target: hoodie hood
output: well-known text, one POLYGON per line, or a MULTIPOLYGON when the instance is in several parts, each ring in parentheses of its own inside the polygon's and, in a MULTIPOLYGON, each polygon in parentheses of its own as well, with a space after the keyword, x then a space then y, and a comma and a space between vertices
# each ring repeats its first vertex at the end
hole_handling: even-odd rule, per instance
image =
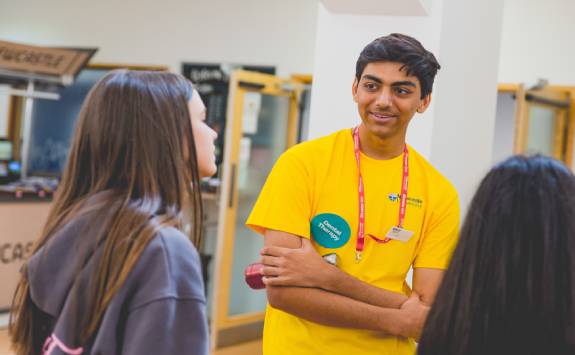
POLYGON ((98 222, 95 213, 90 213, 70 222, 55 233, 46 244, 35 253, 28 262, 28 277, 31 296, 34 303, 42 310, 50 315, 55 316, 60 313, 67 297, 77 277, 84 273, 93 270, 92 265, 95 261, 94 255, 100 254, 99 250, 94 253, 97 246, 96 238, 101 229, 93 227, 103 224, 98 222))

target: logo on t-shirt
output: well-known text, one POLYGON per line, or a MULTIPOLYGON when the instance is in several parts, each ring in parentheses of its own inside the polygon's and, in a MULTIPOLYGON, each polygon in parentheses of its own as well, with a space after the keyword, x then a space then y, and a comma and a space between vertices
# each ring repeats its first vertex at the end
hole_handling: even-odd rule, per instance
POLYGON ((390 201, 393 202, 399 201, 399 194, 391 193, 388 196, 390 201))
POLYGON ((323 213, 315 216, 310 223, 310 230, 314 241, 325 248, 338 248, 346 244, 350 238, 351 232, 349 225, 343 218, 335 214, 329 213, 323 213))
MULTIPOLYGON (((420 208, 423 206, 423 201, 421 198, 417 198, 411 197, 408 196, 406 202, 408 206, 412 206, 420 208)), ((400 194, 396 193, 390 193, 389 192, 388 197, 391 202, 399 202, 400 200, 400 194)))

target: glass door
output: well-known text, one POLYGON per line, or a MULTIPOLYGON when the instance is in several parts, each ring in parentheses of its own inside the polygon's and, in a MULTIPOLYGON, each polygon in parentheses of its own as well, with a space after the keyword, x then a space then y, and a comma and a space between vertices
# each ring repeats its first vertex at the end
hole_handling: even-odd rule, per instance
POLYGON ((265 290, 251 290, 244 281, 244 269, 250 263, 259 261, 259 252, 263 244, 263 237, 247 228, 245 223, 264 183, 276 160, 287 148, 296 143, 299 105, 303 85, 271 75, 244 71, 235 71, 230 80, 230 96, 228 105, 231 109, 226 136, 226 151, 224 156, 223 183, 220 205, 218 248, 216 260, 216 281, 214 293, 215 300, 212 316, 212 331, 213 349, 260 337, 262 332, 264 313, 267 301, 265 290))
POLYGON ((541 89, 518 92, 518 108, 516 126, 515 153, 530 154, 539 154, 551 156, 570 165, 573 135, 573 107, 571 103, 572 99, 569 91, 561 90, 550 87, 541 89))

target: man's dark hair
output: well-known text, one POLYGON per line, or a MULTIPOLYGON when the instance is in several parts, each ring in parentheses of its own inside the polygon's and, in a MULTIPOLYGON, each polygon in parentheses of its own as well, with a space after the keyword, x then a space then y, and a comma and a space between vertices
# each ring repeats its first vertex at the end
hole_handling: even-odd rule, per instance
POLYGON ((482 181, 469 208, 459 241, 427 319, 418 348, 418 355, 434 355, 531 354, 549 354, 560 355, 575 354, 575 178, 572 172, 560 162, 548 157, 539 156, 531 157, 516 156, 494 167, 482 181))
POLYGON ((374 62, 379 62, 386 61, 403 63, 402 69, 405 68, 407 75, 413 75, 417 77, 420 83, 422 99, 431 93, 435 76, 440 67, 438 62, 433 54, 425 49, 419 41, 409 36, 396 33, 386 36, 377 38, 365 47, 362 51, 356 63, 356 78, 358 82, 367 64, 374 62))

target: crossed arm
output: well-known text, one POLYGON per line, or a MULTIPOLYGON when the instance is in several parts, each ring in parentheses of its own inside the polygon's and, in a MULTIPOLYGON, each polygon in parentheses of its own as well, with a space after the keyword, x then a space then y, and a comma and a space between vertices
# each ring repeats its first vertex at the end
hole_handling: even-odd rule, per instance
POLYGON ((309 240, 282 231, 266 230, 265 235, 265 246, 262 250, 262 256, 267 294, 271 306, 310 321, 330 326, 374 330, 385 334, 418 338, 436 291, 441 281, 443 270, 415 268, 414 277, 414 291, 410 298, 363 282, 327 263, 315 251, 309 240))

